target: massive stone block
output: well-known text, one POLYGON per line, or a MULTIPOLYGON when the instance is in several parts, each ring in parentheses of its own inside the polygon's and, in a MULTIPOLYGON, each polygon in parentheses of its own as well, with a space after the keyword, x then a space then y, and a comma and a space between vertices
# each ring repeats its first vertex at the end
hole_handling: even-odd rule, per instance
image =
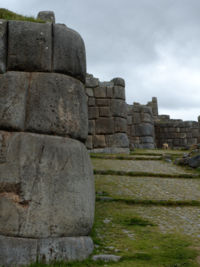
POLYGON ((127 113, 126 104, 123 100, 117 99, 112 99, 111 102, 111 111, 113 116, 116 117, 122 117, 127 119, 127 113))
POLYGON ((113 95, 115 99, 120 99, 125 100, 125 88, 120 86, 114 86, 113 91, 113 95))
POLYGON ((103 118, 98 118, 96 121, 96 134, 110 134, 114 133, 114 120, 112 118, 108 118, 102 117, 103 118))
POLYGON ((83 84, 79 81, 66 75, 51 73, 53 74, 43 73, 32 73, 30 81, 29 95, 27 101, 26 128, 27 131, 60 135, 65 136, 69 136, 75 139, 84 140, 87 138, 88 130, 88 125, 87 104, 83 84))
POLYGON ((6 70, 7 53, 7 21, 3 20, 0 20, 0 73, 4 73, 6 70))
POLYGON ((127 132, 127 120, 123 118, 118 118, 117 116, 114 120, 115 124, 115 132, 118 133, 116 132, 120 132, 124 133, 127 132))
POLYGON ((62 24, 54 24, 53 27, 53 50, 54 48, 53 55, 53 71, 63 73, 74 77, 84 82, 86 77, 86 63, 85 46, 83 41, 80 35, 75 31, 62 24))
POLYGON ((60 261, 62 260, 64 261, 83 260, 88 257, 92 253, 93 249, 93 243, 90 237, 65 237, 59 238, 37 239, 20 238, 12 237, 0 236, 0 263, 4 266, 17 266, 28 265, 37 261, 45 263, 50 263, 56 260, 60 261))
POLYGON ((106 138, 106 140, 108 144, 110 147, 123 148, 128 148, 129 146, 129 141, 127 135, 123 133, 116 133, 112 135, 107 135, 106 138))
POLYGON ((37 23, 29 22, 25 21, 9 21, 8 24, 8 70, 11 70, 31 72, 40 71, 47 72, 51 71, 52 57, 52 28, 51 24, 37 23))
POLYGON ((12 236, 28 238, 47 238, 51 237, 84 236, 88 235, 91 229, 93 223, 94 207, 94 185, 92 169, 88 153, 84 145, 78 141, 67 138, 27 133, 11 133, 0 131, 0 152, 1 150, 0 170, 0 234, 7 236, 12 236))
POLYGON ((30 77, 29 73, 21 72, 8 72, 0 75, 0 127, 1 129, 24 130, 25 121, 26 105, 26 99, 29 83, 29 77, 30 77))

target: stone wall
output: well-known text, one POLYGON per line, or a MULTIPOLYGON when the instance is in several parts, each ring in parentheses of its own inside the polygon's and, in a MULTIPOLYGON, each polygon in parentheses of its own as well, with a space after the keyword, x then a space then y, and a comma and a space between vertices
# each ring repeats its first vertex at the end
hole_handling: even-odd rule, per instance
POLYGON ((124 80, 120 78, 116 78, 109 82, 101 82, 96 78, 89 74, 88 74, 86 78, 86 93, 88 97, 88 106, 89 128, 89 134, 87 140, 86 145, 89 150, 93 152, 120 153, 125 153, 129 152, 129 141, 127 135, 127 113, 125 99, 125 84, 124 80))
POLYGON ((183 121, 181 120, 163 119, 163 117, 159 117, 162 118, 160 121, 155 122, 156 143, 158 148, 162 148, 163 143, 167 143, 170 148, 188 148, 193 145, 197 144, 199 142, 200 132, 199 123, 194 121, 183 121))
POLYGON ((131 149, 138 148, 144 148, 151 149, 155 148, 155 138, 154 123, 154 119, 152 110, 152 106, 142 105, 138 103, 134 103, 132 107, 132 105, 127 105, 128 113, 127 123, 128 125, 128 135, 130 143, 130 147, 131 149))
POLYGON ((93 224, 95 195, 93 173, 91 163, 84 143, 88 134, 88 118, 87 103, 84 85, 86 69, 85 51, 84 42, 79 34, 64 25, 48 23, 44 24, 18 21, 8 21, 0 20, 0 27, 0 164, 0 265, 15 266, 27 265, 37 260, 47 262, 54 260, 80 260, 89 256, 93 249, 93 243, 89 235, 93 224))
POLYGON ((154 119, 156 119, 157 118, 159 114, 158 113, 158 105, 157 98, 156 97, 152 97, 152 101, 150 101, 147 103, 147 107, 148 106, 152 108, 152 111, 154 119))

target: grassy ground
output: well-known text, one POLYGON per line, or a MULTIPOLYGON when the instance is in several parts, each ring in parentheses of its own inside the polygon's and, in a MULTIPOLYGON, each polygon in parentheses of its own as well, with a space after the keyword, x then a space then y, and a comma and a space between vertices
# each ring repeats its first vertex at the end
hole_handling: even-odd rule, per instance
MULTIPOLYGON (((93 254, 111 254, 118 255, 122 257, 119 262, 93 262, 91 258, 83 262, 65 263, 57 263, 50 265, 35 264, 30 267, 41 267, 45 266, 52 267, 88 267, 104 266, 129 267, 175 267, 186 266, 191 267, 200 266, 200 179, 191 178, 197 173, 191 170, 187 170, 159 160, 151 160, 119 159, 113 158, 109 154, 105 157, 101 155, 96 157, 93 156, 92 161, 95 167, 105 175, 95 175, 97 200, 96 207, 95 223, 91 234, 95 244, 95 250, 93 254), (130 170, 135 174, 140 170, 144 174, 140 176, 128 176, 130 170), (121 170, 128 175, 122 176, 117 175, 121 170), (186 179, 182 176, 190 174, 190 179, 186 179), (173 175, 177 175, 179 179, 173 177, 173 175), (159 176, 161 171, 164 177, 159 176), (148 175, 152 173, 154 177, 148 175), (107 172, 109 169, 111 173, 107 172)), ((152 157, 152 154, 161 155, 166 151, 136 151, 135 153, 148 157, 152 157)), ((177 151, 167 151, 175 156, 179 155, 183 152, 177 151)))
POLYGON ((0 8, 0 19, 9 20, 15 20, 26 21, 35 22, 44 23, 44 21, 33 18, 35 17, 25 16, 21 15, 13 12, 9 10, 2 8, 0 8))

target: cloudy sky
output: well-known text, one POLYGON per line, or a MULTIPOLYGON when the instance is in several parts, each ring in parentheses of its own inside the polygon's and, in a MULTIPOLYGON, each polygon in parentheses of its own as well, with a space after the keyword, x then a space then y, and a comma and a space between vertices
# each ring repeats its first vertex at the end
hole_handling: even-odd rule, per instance
POLYGON ((0 6, 22 14, 36 16, 40 10, 53 10, 56 15, 56 21, 59 23, 64 23, 68 26, 78 31, 82 36, 85 42, 87 55, 87 66, 88 72, 104 81, 110 80, 114 77, 123 77, 126 82, 126 99, 128 103, 139 102, 144 104, 151 100, 151 96, 157 96, 159 105, 159 114, 170 114, 172 118, 180 118, 186 120, 196 120, 200 112, 200 0, 55 0, 2 0, 0 6))

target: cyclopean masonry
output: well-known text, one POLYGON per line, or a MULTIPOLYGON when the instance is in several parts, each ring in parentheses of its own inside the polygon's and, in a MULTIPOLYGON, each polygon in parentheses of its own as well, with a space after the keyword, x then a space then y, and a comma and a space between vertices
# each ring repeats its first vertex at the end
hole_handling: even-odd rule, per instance
POLYGON ((86 63, 84 42, 78 33, 64 25, 49 23, 38 23, 0 20, 0 27, 0 180, 0 264, 4 266, 17 266, 26 265, 37 260, 47 263, 53 260, 81 260, 87 258, 93 249, 93 243, 89 235, 93 224, 94 210, 94 183, 92 167, 88 154, 84 144, 88 134, 88 121, 87 104, 84 86, 86 71, 86 63))
POLYGON ((88 106, 89 128, 89 133, 86 144, 87 148, 92 152, 117 153, 129 153, 129 141, 127 135, 127 110, 125 100, 125 83, 123 79, 119 78, 115 78, 109 82, 101 82, 96 78, 89 74, 86 77, 86 92, 88 99, 88 106))

